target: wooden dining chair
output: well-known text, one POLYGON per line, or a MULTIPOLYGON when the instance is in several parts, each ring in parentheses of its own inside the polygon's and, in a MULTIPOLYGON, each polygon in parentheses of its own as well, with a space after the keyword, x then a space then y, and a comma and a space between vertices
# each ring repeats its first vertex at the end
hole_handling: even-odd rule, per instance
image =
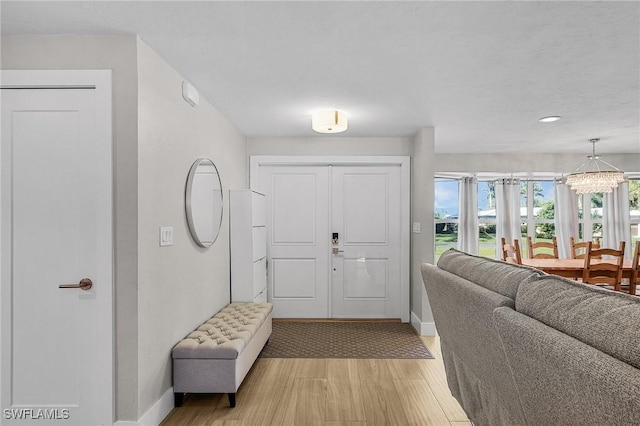
POLYGON ((640 241, 637 241, 635 247, 632 264, 632 274, 629 285, 629 293, 633 295, 637 295, 636 294, 637 287, 640 282, 640 241))
POLYGON ((522 264, 521 252, 520 249, 519 242, 516 238, 513 242, 513 244, 508 244, 503 236, 501 239, 502 255, 502 260, 511 263, 522 264))
POLYGON ((554 235, 551 242, 539 241, 534 243, 531 237, 527 237, 528 247, 528 257, 532 259, 537 258, 552 258, 559 259, 557 241, 554 235), (545 250, 546 251, 536 253, 535 250, 539 249, 545 250), (551 250, 551 253, 548 251, 551 250))
POLYGON ((624 256, 625 241, 620 242, 619 249, 603 248, 593 248, 593 243, 589 241, 587 244, 583 273, 582 282, 588 284, 604 284, 613 287, 614 290, 621 291, 622 271, 624 256), (611 256, 605 262, 602 258, 602 256, 611 256))
MULTIPOLYGON (((588 241, 576 242, 574 238, 570 236, 571 252, 571 258, 576 259, 584 259, 587 251, 587 243, 591 243, 588 241)), ((597 236, 592 244, 592 249, 600 249, 600 241, 597 236)))

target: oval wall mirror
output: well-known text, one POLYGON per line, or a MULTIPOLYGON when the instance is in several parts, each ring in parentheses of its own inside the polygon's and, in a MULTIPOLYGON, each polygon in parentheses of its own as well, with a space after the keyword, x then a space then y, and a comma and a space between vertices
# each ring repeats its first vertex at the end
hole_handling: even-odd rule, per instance
POLYGON ((192 165, 188 175, 185 194, 185 205, 188 227, 195 242, 202 247, 209 247, 215 242, 221 226, 223 210, 222 186, 216 166, 210 159, 199 158, 192 165))

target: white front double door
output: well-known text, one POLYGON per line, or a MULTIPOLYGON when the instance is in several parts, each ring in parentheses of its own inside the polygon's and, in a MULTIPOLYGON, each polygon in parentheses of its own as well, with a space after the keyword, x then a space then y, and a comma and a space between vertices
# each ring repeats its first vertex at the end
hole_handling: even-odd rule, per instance
POLYGON ((408 317, 408 296, 404 307, 401 271, 401 222, 401 167, 397 165, 358 165, 352 166, 302 165, 260 166, 260 184, 267 196, 269 279, 268 296, 274 307, 274 316, 282 318, 395 318, 408 317))

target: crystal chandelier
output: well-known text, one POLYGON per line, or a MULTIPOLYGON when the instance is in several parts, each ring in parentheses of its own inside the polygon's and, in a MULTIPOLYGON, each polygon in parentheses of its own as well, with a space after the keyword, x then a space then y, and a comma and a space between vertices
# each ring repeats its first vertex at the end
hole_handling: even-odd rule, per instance
POLYGON ((588 141, 592 144, 592 155, 588 156, 586 161, 573 172, 567 176, 566 182, 577 194, 594 193, 609 193, 621 183, 624 181, 624 175, 622 171, 603 160, 595 152, 595 143, 599 141, 599 138, 595 138, 588 141))

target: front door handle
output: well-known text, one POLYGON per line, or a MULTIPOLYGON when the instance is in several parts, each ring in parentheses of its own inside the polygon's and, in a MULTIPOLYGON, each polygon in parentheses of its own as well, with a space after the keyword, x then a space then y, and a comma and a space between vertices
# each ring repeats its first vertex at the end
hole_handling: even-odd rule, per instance
POLYGON ((82 278, 78 284, 61 284, 60 283, 59 288, 79 288, 85 291, 86 291, 92 288, 93 283, 92 283, 91 279, 87 278, 82 278))
POLYGON ((336 255, 340 253, 343 253, 344 251, 345 250, 340 250, 337 248, 332 248, 332 254, 336 255))

